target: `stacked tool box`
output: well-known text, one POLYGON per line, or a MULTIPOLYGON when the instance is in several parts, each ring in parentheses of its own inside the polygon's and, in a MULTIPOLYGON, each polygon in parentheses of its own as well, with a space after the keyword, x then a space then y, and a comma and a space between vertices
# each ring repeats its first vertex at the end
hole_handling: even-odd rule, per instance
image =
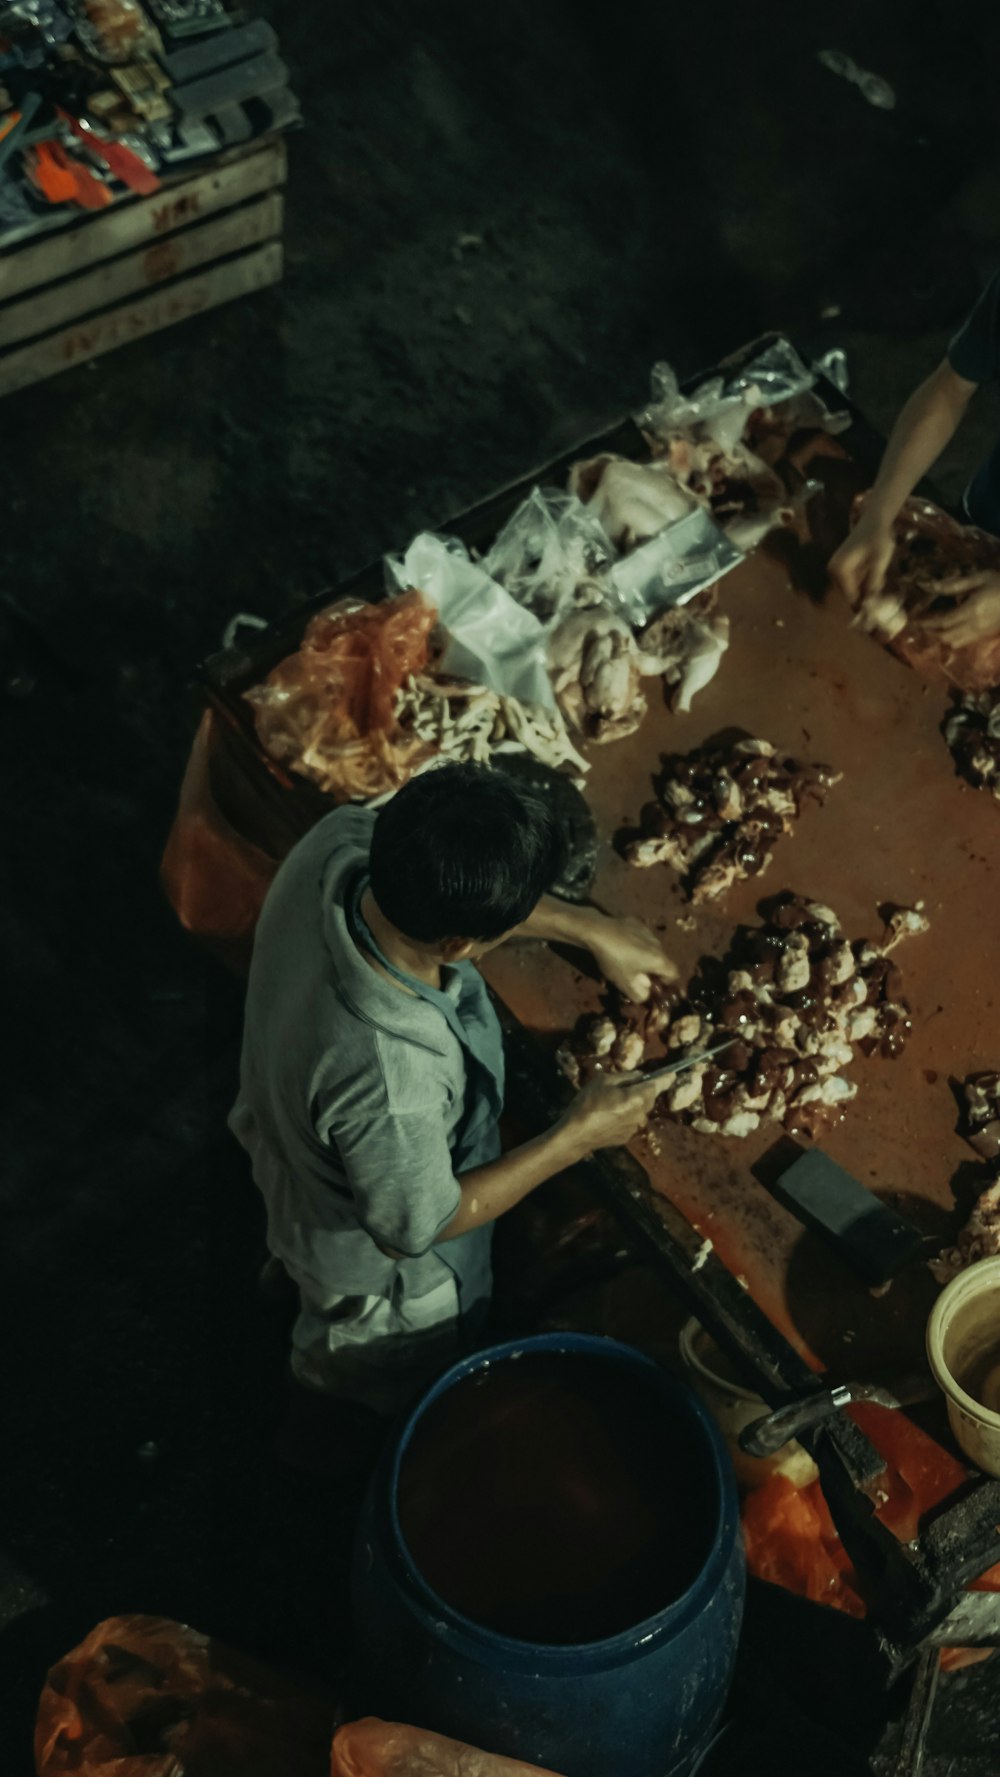
POLYGON ((274 32, 264 21, 248 22, 215 0, 0 0, 0 395, 235 297, 281 279, 282 186, 287 168, 281 133, 300 119, 274 32))

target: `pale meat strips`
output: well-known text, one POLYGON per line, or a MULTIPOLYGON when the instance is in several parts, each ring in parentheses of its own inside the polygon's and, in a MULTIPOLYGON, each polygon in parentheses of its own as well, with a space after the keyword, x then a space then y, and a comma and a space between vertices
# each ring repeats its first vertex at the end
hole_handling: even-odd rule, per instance
POLYGON ((970 1076, 964 1087, 965 1109, 964 1137, 981 1158, 989 1163, 989 1181, 975 1202, 968 1220, 958 1235, 956 1244, 929 1261, 929 1267, 938 1283, 946 1284, 968 1267, 981 1259, 1000 1255, 1000 1074, 991 1072, 970 1076))
POLYGON ((719 899, 737 882, 763 874, 772 860, 774 846, 781 835, 790 833, 808 800, 821 803, 840 775, 824 765, 804 765, 778 752, 768 741, 747 738, 730 746, 666 758, 657 800, 646 805, 640 816, 641 836, 627 845, 624 856, 636 868, 665 863, 682 877, 691 900, 697 904, 719 899))
MULTIPOLYGON (((950 590, 950 581, 976 573, 1000 571, 1000 540, 972 526, 962 526, 931 502, 914 497, 905 502, 894 524, 896 548, 882 591, 862 598, 857 620, 916 671, 970 693, 986 691, 1000 681, 1000 637, 991 634, 958 649, 925 627, 925 618, 958 609, 969 594, 950 590)), ((863 509, 863 497, 855 505, 855 520, 863 509)))
POLYGON ((561 713, 499 694, 482 685, 432 673, 409 678, 396 695, 393 711, 401 733, 448 761, 488 763, 494 752, 526 752, 552 769, 565 770, 579 781, 590 767, 574 746, 561 713))
POLYGON ((611 995, 605 1013, 583 1021, 558 1053, 560 1067, 575 1084, 583 1083, 597 1071, 626 1071, 711 1047, 728 1035, 733 1039, 731 1049, 666 1081, 652 1119, 682 1122, 707 1135, 746 1138, 766 1122, 781 1124, 792 1135, 815 1140, 838 1122, 858 1089, 842 1072, 855 1060, 856 1052, 895 1059, 905 1046, 912 1024, 899 970, 886 954, 888 946, 927 927, 917 909, 896 909, 880 942, 844 939, 837 917, 828 907, 788 894, 775 904, 766 925, 739 929, 719 982, 710 975, 695 979, 686 990, 663 987, 648 1005, 635 1006, 611 995))

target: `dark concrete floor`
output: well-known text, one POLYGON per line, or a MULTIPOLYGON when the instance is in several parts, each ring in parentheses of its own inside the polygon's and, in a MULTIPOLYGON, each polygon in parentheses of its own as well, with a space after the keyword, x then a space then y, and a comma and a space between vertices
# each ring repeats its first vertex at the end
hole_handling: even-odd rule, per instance
MULTIPOLYGON (((900 6, 783 9, 780 30, 749 8, 633 8, 609 22, 564 3, 485 9, 384 0, 351 10, 275 3, 266 9, 280 31, 310 125, 292 144, 285 287, 78 370, 4 404, 0 584, 4 658, 0 729, 8 762, 2 907, 9 1048, 3 1120, 3 1311, 7 1320, 0 1597, 3 1772, 26 1772, 33 1705, 45 1666, 103 1615, 130 1609, 171 1613, 289 1667, 332 1672, 345 1642, 344 1575, 354 1495, 284 1473, 270 1458, 285 1336, 254 1295, 261 1220, 243 1165, 222 1126, 234 1084, 240 994, 183 940, 161 898, 156 872, 195 718, 187 676, 237 609, 270 616, 546 458, 642 398, 649 364, 664 355, 687 374, 766 327, 784 326, 810 351, 846 346, 861 407, 883 427, 943 344, 1000 251, 1000 156, 993 117, 1000 16, 987 4, 900 6), (894 84, 897 107, 878 111, 815 61, 822 47, 840 47, 894 84)), ((992 1683, 981 1670, 949 1684, 966 1715, 942 1705, 929 1774, 996 1770, 980 1717, 992 1683)), ((985 395, 937 479, 953 497, 998 423, 995 402, 985 395)))

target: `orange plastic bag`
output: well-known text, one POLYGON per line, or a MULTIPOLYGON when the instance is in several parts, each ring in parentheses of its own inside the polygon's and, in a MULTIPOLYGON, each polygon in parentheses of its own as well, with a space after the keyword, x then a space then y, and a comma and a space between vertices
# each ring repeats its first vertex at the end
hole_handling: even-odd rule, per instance
POLYGON ((483 1752, 454 1740, 419 1729, 368 1717, 342 1727, 333 1738, 331 1777, 557 1777, 556 1773, 515 1760, 483 1752))
POLYGON ((853 1616, 864 1617, 865 1607, 853 1585, 850 1561, 837 1532, 818 1481, 798 1490, 786 1476, 774 1475, 745 1499, 742 1515, 744 1541, 748 1572, 815 1602, 829 1605, 853 1616))
POLYGON ((327 1777, 334 1705, 189 1628, 168 1619, 136 1615, 109 1619, 99 1624, 82 1643, 49 1671, 40 1701, 34 1745, 36 1777, 244 1777, 327 1777))
MULTIPOLYGON (((1000 683, 1000 635, 988 634, 958 648, 924 625, 923 619, 935 613, 961 607, 969 593, 950 593, 948 582, 953 578, 1000 570, 1000 540, 974 526, 963 526, 931 502, 915 496, 904 503, 894 522, 896 547, 883 592, 865 600, 861 608, 891 651, 922 676, 969 693, 984 691, 1000 683), (903 614, 906 626, 896 630, 903 614)), ((856 500, 852 522, 863 512, 866 495, 856 500)))
POLYGON ((217 716, 206 709, 197 730, 181 788, 178 811, 161 862, 161 882, 181 924, 238 973, 248 968, 255 927, 268 889, 279 866, 277 861, 237 832, 220 812, 210 785, 210 762, 216 739, 217 716))
POLYGON ((429 634, 437 616, 418 591, 371 605, 345 598, 311 619, 299 650, 277 665, 262 684, 247 691, 260 741, 271 757, 293 767, 339 800, 369 799, 400 786, 433 749, 399 728, 394 715, 394 700, 403 682, 427 663, 429 634))
POLYGON ((908 1542, 918 1536, 920 1521, 926 1513, 943 1502, 966 1481, 967 1468, 903 1413, 870 1403, 860 1403, 849 1408, 850 1415, 887 1462, 886 1476, 879 1486, 889 1495, 878 1511, 879 1518, 901 1541, 908 1542))

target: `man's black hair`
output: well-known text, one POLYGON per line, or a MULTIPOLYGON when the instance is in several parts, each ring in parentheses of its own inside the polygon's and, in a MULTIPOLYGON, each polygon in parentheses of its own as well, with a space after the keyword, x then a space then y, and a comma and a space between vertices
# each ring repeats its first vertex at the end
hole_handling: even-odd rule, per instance
POLYGON ((374 830, 370 861, 371 888, 381 913, 406 937, 427 944, 455 937, 483 941, 495 940, 525 920, 565 867, 565 846, 552 811, 541 797, 515 786, 503 773, 483 766, 455 764, 434 769, 410 781, 379 811, 374 830))

